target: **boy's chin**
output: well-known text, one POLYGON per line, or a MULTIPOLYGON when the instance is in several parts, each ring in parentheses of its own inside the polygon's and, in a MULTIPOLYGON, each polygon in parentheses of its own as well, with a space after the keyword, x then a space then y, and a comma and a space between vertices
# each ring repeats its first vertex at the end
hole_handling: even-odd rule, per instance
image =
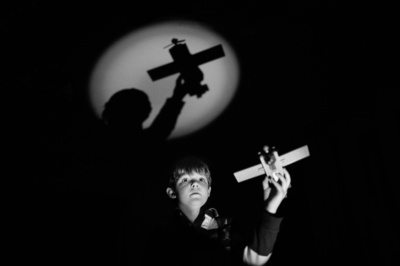
POLYGON ((197 205, 201 206, 205 204, 207 200, 206 199, 205 200, 203 196, 198 196, 200 197, 190 197, 189 202, 190 205, 197 205))

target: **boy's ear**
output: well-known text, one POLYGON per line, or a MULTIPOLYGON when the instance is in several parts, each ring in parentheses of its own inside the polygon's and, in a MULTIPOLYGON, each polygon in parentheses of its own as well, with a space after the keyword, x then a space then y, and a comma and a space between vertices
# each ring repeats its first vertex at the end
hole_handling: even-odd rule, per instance
POLYGON ((167 195, 172 199, 175 199, 176 198, 176 194, 175 193, 172 189, 168 187, 166 190, 167 195))
POLYGON ((211 187, 209 187, 208 190, 208 196, 210 196, 211 191, 211 187))

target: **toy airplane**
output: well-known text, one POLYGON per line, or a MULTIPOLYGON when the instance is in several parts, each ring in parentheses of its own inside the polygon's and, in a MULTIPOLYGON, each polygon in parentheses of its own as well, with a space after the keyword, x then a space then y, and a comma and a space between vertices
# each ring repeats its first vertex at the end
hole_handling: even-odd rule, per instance
POLYGON ((204 75, 202 71, 200 70, 199 65, 201 65, 225 56, 225 54, 221 44, 192 55, 189 50, 184 40, 179 40, 173 37, 172 42, 173 43, 163 48, 166 48, 172 46, 169 51, 174 61, 159 67, 149 70, 148 73, 153 81, 172 75, 176 73, 181 73, 182 77, 184 78, 185 82, 190 84, 190 88, 189 95, 200 97, 208 90, 208 86, 200 83, 203 81, 204 75))
POLYGON ((260 153, 259 155, 262 163, 242 170, 234 173, 235 178, 238 182, 242 182, 249 179, 265 174, 268 176, 274 178, 277 182, 278 178, 275 173, 282 171, 282 168, 293 163, 305 158, 309 156, 309 150, 307 145, 304 146, 280 156, 278 154, 276 150, 264 154, 260 153), (269 159, 267 163, 263 162, 262 156, 266 157, 266 155, 269 159))

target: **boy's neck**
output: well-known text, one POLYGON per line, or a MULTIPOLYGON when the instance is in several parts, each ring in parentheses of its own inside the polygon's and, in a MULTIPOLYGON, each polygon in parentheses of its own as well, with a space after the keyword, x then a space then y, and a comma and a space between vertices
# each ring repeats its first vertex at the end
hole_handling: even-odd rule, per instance
POLYGON ((196 219, 198 216, 200 212, 200 208, 189 208, 182 206, 180 206, 180 209, 187 218, 193 223, 196 219))

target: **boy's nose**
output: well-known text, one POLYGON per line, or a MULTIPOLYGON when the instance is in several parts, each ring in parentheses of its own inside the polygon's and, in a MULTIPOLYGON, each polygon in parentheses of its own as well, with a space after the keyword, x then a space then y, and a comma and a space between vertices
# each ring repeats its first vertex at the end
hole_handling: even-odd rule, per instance
POLYGON ((191 186, 194 187, 198 187, 198 182, 196 181, 192 181, 191 186))

